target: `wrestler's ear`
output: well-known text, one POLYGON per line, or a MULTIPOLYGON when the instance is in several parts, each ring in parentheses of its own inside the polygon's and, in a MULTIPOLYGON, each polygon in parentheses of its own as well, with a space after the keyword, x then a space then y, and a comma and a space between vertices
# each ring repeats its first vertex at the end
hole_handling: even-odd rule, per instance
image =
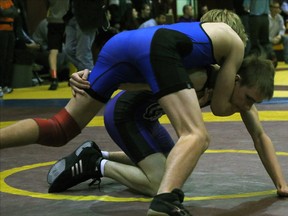
POLYGON ((235 82, 241 81, 241 76, 238 74, 236 74, 235 78, 235 82))

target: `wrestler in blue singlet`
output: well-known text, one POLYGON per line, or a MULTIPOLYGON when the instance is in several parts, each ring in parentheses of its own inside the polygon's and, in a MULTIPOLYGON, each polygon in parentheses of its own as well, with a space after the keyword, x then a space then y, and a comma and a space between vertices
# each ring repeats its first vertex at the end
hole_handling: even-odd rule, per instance
POLYGON ((90 89, 86 90, 89 95, 96 99, 105 103, 109 100, 113 92, 118 89, 120 83, 148 83, 152 91, 158 98, 171 93, 187 88, 192 88, 193 86, 187 74, 186 69, 197 67, 204 67, 208 65, 217 63, 214 58, 212 42, 202 28, 201 23, 196 22, 192 23, 180 23, 168 25, 164 25, 122 32, 116 35, 108 41, 102 49, 98 56, 97 61, 88 79, 91 85, 90 89))
POLYGON ((139 162, 149 155, 159 152, 167 155, 173 147, 174 143, 172 139, 164 127, 160 124, 158 120, 163 114, 163 110, 162 110, 150 91, 138 91, 134 92, 128 91, 121 91, 107 103, 104 114, 104 120, 106 129, 112 139, 125 153, 135 163, 139 162))
MULTIPOLYGON (((164 127, 159 123, 159 119, 164 113, 151 91, 121 91, 107 103, 104 114, 104 120, 107 131, 116 144, 125 152, 134 163, 138 163, 139 162, 148 156, 155 153, 162 153, 166 155, 170 152, 174 145, 174 142, 164 127)), ((209 68, 207 70, 207 80, 203 87, 204 88, 213 89, 215 84, 217 73, 209 68)), ((210 102, 209 100, 204 106, 208 105, 210 102)))

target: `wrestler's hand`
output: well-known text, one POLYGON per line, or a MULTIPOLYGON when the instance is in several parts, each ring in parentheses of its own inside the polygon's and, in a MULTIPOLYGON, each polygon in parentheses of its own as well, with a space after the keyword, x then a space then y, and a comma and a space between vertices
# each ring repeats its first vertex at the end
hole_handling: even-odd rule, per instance
POLYGON ((284 187, 283 189, 283 187, 279 189, 277 189, 277 195, 280 197, 288 197, 288 186, 284 187))
POLYGON ((87 69, 81 71, 73 73, 70 78, 69 81, 72 91, 73 96, 75 97, 76 93, 78 93, 84 95, 85 93, 84 89, 88 89, 90 88, 90 84, 87 80, 88 77, 90 73, 91 72, 87 69))

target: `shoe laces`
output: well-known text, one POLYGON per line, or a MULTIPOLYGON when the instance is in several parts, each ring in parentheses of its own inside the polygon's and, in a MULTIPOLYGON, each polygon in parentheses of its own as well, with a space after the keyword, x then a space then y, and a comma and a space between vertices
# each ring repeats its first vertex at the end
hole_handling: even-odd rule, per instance
POLYGON ((97 185, 98 187, 99 192, 100 190, 101 179, 99 178, 93 178, 91 182, 90 184, 89 182, 89 187, 91 187, 93 185, 97 185))

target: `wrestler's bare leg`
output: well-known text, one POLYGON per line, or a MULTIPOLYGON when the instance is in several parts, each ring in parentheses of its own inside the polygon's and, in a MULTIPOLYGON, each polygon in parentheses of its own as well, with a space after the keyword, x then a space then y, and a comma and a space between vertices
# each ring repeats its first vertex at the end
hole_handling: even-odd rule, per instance
POLYGON ((84 94, 76 94, 76 96, 72 98, 71 99, 65 107, 65 108, 71 116, 72 116, 82 130, 85 127, 99 111, 104 105, 105 104, 94 99, 85 92, 84 94))
POLYGON ((146 157, 146 158, 141 161, 137 165, 128 165, 112 161, 109 160, 105 165, 104 176, 111 178, 132 189, 139 193, 144 194, 149 196, 153 196, 157 193, 165 168, 166 157, 161 153, 156 153, 146 157), (155 164, 157 164, 157 169, 155 169, 155 164))
MULTIPOLYGON (((39 138, 39 128, 37 123, 32 119, 27 119, 18 122, 5 128, 0 129, 0 149, 5 148, 18 146, 22 146, 30 144, 35 144, 39 138)), ((104 104, 92 98, 86 93, 82 95, 78 94, 72 98, 65 107, 67 111, 74 119, 82 130, 104 105, 104 104)))
POLYGON ((173 149, 171 151, 167 158, 166 165, 166 170, 159 189, 158 194, 167 192, 169 193, 176 188, 181 188, 186 180, 190 175, 195 167, 200 157, 207 148, 209 144, 209 139, 207 131, 204 124, 196 93, 194 89, 185 89, 178 92, 164 96, 158 101, 167 115, 179 138, 173 149))
POLYGON ((108 159, 112 161, 117 162, 128 165, 133 165, 134 167, 135 163, 133 163, 129 157, 122 151, 112 151, 114 152, 109 152, 109 157, 105 159, 108 159))
POLYGON ((0 149, 5 148, 11 147, 22 146, 36 143, 36 142, 38 138, 39 129, 37 123, 32 119, 26 119, 24 120, 18 121, 18 122, 7 127, 0 129, 0 149))

